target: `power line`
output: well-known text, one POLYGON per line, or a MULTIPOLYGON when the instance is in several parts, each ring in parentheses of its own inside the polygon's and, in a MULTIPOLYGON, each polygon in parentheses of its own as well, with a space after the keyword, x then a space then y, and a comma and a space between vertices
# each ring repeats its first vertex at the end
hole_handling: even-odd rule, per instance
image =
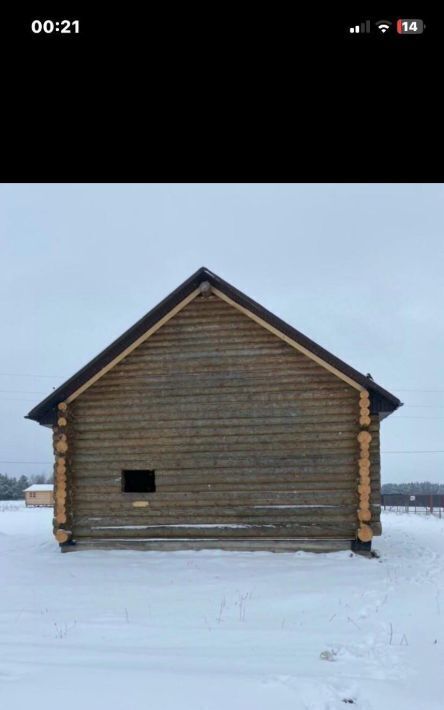
POLYGON ((440 392, 444 392, 444 389, 411 389, 394 387, 393 389, 395 389, 400 392, 426 392, 431 393, 440 392))
MULTIPOLYGON (((63 379, 67 377, 66 375, 44 375, 28 373, 8 373, 0 372, 0 376, 11 377, 30 377, 50 379, 63 379)), ((425 389, 403 388, 393 387, 396 391, 403 392, 414 392, 437 393, 443 393, 444 389, 425 389)))
POLYGON ((44 378, 57 379, 61 379, 65 376, 55 375, 43 375, 28 373, 8 373, 0 372, 0 376, 17 377, 31 377, 44 378))
POLYGON ((418 405, 404 404, 405 407, 416 408, 427 408, 440 409, 444 409, 444 407, 437 405, 418 405))
MULTIPOLYGON (((444 420, 444 417, 431 417, 411 416, 398 416, 400 417, 396 417, 396 421, 400 419, 413 419, 418 420, 416 419, 429 420, 444 420)), ((395 419, 390 420, 395 422, 395 419)))
MULTIPOLYGON (((381 451, 381 454, 416 454, 439 453, 444 453, 444 450, 400 450, 398 451, 381 451)), ((0 461, 0 464, 25 464, 46 465, 54 463, 47 461, 43 462, 22 461, 0 461)))
POLYGON ((20 461, 0 461, 0 464, 18 464, 39 465, 47 465, 53 463, 48 461, 44 462, 21 461, 20 461))
MULTIPOLYGON (((67 377, 67 375, 47 375, 32 373, 12 373, 0 372, 0 376, 15 377, 30 377, 50 379, 62 379, 67 377)), ((440 393, 444 392, 444 389, 438 388, 425 389, 417 388, 403 388, 395 386, 393 388, 400 392, 417 392, 436 393, 440 393)))
POLYGON ((24 402, 33 402, 36 400, 33 398, 29 397, 25 399, 21 398, 23 399, 7 398, 1 397, 0 399, 0 403, 8 401, 9 402, 19 402, 17 403, 24 402))
MULTIPOLYGON (((404 450, 402 451, 382 451, 381 454, 393 454, 397 455, 402 454, 432 454, 430 453, 438 454, 436 453, 443 454, 444 450, 412 450, 408 451, 404 450)), ((43 462, 23 461, 0 461, 0 464, 15 465, 53 465, 53 462, 47 461, 43 462)))
POLYGON ((0 393, 8 393, 27 394, 46 394, 46 392, 38 391, 30 391, 12 390, 0 390, 0 393))
POLYGON ((444 453, 444 450, 408 450, 410 451, 405 450, 402 450, 398 451, 381 451, 381 454, 415 454, 436 453, 444 453))

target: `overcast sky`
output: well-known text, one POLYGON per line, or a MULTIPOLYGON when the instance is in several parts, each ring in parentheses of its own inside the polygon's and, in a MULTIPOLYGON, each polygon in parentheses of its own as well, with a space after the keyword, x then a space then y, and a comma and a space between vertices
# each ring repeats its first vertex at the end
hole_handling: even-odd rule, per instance
POLYGON ((12 474, 48 473, 52 470, 51 431, 23 418, 30 409, 143 315, 200 266, 205 265, 339 357, 400 397, 405 405, 382 423, 382 452, 437 451, 441 453, 385 453, 382 459, 382 482, 428 480, 444 482, 444 277, 444 187, 440 185, 112 185, 25 185, 0 185, 1 284, 0 415, 0 472, 12 474))

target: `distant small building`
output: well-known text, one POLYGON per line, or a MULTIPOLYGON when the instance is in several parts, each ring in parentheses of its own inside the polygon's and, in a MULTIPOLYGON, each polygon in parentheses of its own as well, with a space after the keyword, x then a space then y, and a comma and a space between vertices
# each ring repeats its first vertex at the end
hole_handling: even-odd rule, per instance
POLYGON ((37 507, 41 506, 52 507, 54 503, 54 495, 53 490, 54 486, 51 484, 34 484, 25 489, 24 489, 26 505, 28 507, 37 507))

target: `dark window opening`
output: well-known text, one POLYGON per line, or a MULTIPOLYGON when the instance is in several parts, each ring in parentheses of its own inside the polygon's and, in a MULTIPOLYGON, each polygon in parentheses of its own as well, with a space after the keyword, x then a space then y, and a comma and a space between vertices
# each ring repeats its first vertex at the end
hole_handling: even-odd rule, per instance
POLYGON ((122 492, 153 492, 156 490, 155 483, 155 471, 151 470, 122 470, 122 492))

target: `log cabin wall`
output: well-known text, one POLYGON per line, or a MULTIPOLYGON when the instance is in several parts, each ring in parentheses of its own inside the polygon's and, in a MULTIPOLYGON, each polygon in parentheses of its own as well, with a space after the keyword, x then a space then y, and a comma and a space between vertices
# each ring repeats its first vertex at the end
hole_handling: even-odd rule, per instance
MULTIPOLYGON (((247 540, 317 539, 350 540, 356 537, 359 472, 359 391, 286 343, 214 295, 199 296, 70 404, 70 481, 73 537, 78 540, 181 539, 217 538, 247 540), (155 470, 155 493, 122 493, 122 470, 155 470)), ((371 505, 379 504, 379 421, 376 415, 369 426, 372 491, 371 505)), ((372 529, 378 535, 379 511, 372 508, 372 529)))

